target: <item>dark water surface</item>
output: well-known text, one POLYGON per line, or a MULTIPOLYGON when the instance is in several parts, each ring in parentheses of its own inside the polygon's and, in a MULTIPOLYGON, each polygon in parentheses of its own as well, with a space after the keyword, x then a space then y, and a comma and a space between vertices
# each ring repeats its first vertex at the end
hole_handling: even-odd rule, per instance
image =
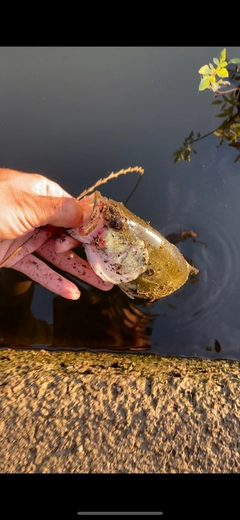
MULTIPOLYGON (((0 337, 2 345, 31 345, 60 347, 129 350, 167 355, 173 355, 240 359, 240 247, 239 232, 240 210, 240 161, 234 163, 238 151, 225 143, 219 148, 219 140, 213 133, 195 144, 196 154, 191 154, 191 161, 174 164, 173 153, 180 148, 190 132, 205 134, 215 129, 222 122, 217 116, 220 107, 212 105, 213 95, 209 90, 197 95, 200 77, 197 69, 220 54, 221 48, 160 48, 156 47, 140 48, 0 48, 0 165, 18 170, 41 173, 55 181, 75 196, 112 171, 137 165, 144 167, 145 175, 127 205, 130 210, 145 220, 164 235, 192 229, 198 236, 198 242, 190 238, 176 245, 181 251, 200 270, 196 283, 188 283, 174 294, 151 304, 141 301, 131 300, 116 287, 106 294, 79 282, 83 296, 76 302, 67 301, 36 285, 23 294, 14 299, 8 290, 14 280, 18 281, 16 273, 6 269, 2 271, 0 337)), ((101 193, 118 201, 124 202, 138 180, 137 174, 132 174, 111 181, 100 188, 101 193)), ((240 47, 228 47, 228 58, 240 56, 240 47)))

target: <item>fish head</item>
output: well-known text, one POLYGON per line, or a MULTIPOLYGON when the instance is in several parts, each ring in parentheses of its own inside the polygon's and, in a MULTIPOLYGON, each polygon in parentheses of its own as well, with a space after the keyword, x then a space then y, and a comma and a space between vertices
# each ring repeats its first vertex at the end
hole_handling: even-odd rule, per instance
MULTIPOLYGON (((87 219, 82 225, 77 228, 68 230, 68 234, 81 242, 85 250, 88 261, 96 274, 106 281, 116 284, 125 283, 138 277, 141 273, 145 271, 148 261, 148 251, 145 242, 136 236, 135 232, 128 227, 128 221, 123 204, 112 200, 102 196, 99 191, 95 191, 90 197, 89 204, 91 211, 87 219)), ((88 205, 88 196, 87 196, 79 202, 88 205)))

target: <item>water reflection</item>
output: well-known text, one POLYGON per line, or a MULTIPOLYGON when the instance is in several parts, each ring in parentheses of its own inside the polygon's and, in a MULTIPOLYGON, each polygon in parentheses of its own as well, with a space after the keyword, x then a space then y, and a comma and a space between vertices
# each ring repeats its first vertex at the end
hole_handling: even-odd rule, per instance
POLYGON ((31 310, 31 304, 33 299, 35 282, 30 281, 28 277, 21 273, 11 269, 3 268, 0 273, 0 346, 29 346, 35 343, 46 345, 51 344, 53 336, 53 326, 45 321, 35 318, 31 310))
MULTIPOLYGON (((167 315, 163 313, 154 313, 152 304, 144 299, 131 299, 116 286, 110 291, 104 292, 73 279, 81 291, 81 296, 79 300, 73 301, 57 296, 53 297, 53 323, 42 320, 33 314, 31 306, 33 300, 35 283, 25 275, 12 269, 2 268, 0 272, 0 346, 23 347, 41 347, 52 349, 94 349, 98 350, 147 351, 151 349, 152 324, 155 318, 167 315)), ((189 238, 194 242, 201 242, 194 231, 184 230, 182 232, 169 234, 165 237, 174 244, 178 244, 189 238)), ((170 309, 175 310, 178 306, 168 302, 168 298, 161 299, 170 309)), ((198 274, 190 276, 187 283, 192 284, 198 282, 198 274)), ((83 250, 81 246, 74 250, 81 256, 85 256, 83 250)), ((194 266, 190 258, 185 259, 194 266)))
MULTIPOLYGON (((146 351, 150 349, 151 324, 155 316, 142 310, 129 298, 116 287, 109 292, 102 292, 94 288, 87 289, 78 283, 81 294, 81 298, 77 301, 72 301, 56 296, 53 301, 53 313, 54 319, 53 324, 49 323, 34 316, 31 309, 31 305, 34 293, 34 283, 22 274, 10 269, 2 269, 0 276, 0 328, 1 332, 0 345, 17 347, 24 346, 44 345, 52 348, 118 350, 135 350, 146 351)), ((144 302, 142 306, 147 308, 148 304, 144 302)))

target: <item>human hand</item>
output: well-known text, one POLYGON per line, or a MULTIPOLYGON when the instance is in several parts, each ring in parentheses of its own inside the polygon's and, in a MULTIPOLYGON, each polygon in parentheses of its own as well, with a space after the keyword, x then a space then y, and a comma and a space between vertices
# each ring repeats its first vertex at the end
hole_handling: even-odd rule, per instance
POLYGON ((51 237, 56 227, 73 228, 82 224, 84 220, 84 211, 79 203, 59 186, 42 175, 25 173, 6 169, 0 169, 0 267, 10 267, 24 273, 32 279, 55 293, 69 299, 78 299, 80 295, 78 288, 74 284, 57 273, 39 258, 31 253, 35 253, 41 257, 59 268, 96 287, 103 290, 108 290, 112 288, 112 284, 104 282, 97 276, 87 262, 77 256, 73 251, 69 250, 71 246, 76 245, 76 241, 72 241, 68 249, 61 253, 55 253, 54 241, 51 237))

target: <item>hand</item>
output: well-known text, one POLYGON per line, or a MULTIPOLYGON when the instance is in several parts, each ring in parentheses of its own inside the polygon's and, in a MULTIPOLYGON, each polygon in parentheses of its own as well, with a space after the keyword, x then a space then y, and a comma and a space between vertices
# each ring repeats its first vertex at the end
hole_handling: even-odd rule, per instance
POLYGON ((67 250, 61 253, 55 253, 54 241, 51 237, 56 227, 71 228, 77 227, 83 223, 85 214, 79 203, 59 186, 42 175, 25 173, 6 169, 0 169, 0 267, 10 267, 24 273, 33 280, 59 295, 69 299, 79 299, 80 293, 76 285, 64 278, 52 269, 38 257, 31 253, 35 253, 41 257, 59 268, 100 289, 107 290, 112 289, 112 284, 104 282, 97 276, 87 262, 80 258, 69 248, 77 244, 73 239, 67 250))

